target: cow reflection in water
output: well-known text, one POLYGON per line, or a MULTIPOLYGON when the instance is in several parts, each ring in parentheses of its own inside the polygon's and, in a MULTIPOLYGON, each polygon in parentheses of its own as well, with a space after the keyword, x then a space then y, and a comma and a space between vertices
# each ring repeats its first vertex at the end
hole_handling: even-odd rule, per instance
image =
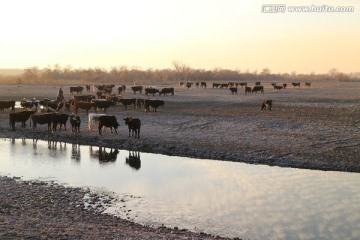
POLYGON ((99 160, 100 164, 101 163, 115 162, 117 158, 119 151, 118 149, 112 149, 111 147, 110 151, 106 151, 108 150, 104 147, 99 147, 99 150, 94 151, 92 146, 90 146, 90 156, 99 160))
POLYGON ((129 157, 126 157, 126 164, 127 164, 131 167, 137 170, 140 169, 141 165, 140 154, 140 152, 134 151, 129 151, 129 157))
POLYGON ((54 141, 48 140, 48 149, 51 150, 58 150, 58 142, 59 144, 59 151, 65 151, 66 149, 66 142, 54 141))
POLYGON ((78 144, 72 144, 71 156, 71 160, 72 159, 78 162, 80 161, 81 157, 80 145, 78 144))

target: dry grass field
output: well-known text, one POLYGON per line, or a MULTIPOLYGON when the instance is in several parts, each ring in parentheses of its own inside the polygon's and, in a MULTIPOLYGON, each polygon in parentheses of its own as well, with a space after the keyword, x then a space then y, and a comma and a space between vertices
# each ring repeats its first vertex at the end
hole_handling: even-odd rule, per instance
MULTIPOLYGON (((239 86, 237 94, 233 94, 227 89, 212 88, 212 82, 207 82, 208 88, 193 87, 188 88, 174 84, 143 84, 144 88, 150 86, 161 90, 164 87, 175 87, 175 96, 149 96, 150 99, 163 99, 165 103, 164 107, 159 107, 157 112, 145 112, 143 108, 137 110, 130 106, 126 111, 121 102, 109 108, 107 114, 115 115, 120 125, 118 134, 111 134, 108 130, 100 136, 96 130, 90 132, 87 126, 87 117, 84 110, 78 110, 82 120, 81 134, 72 134, 69 123, 67 130, 48 133, 45 126, 40 125, 34 133, 28 125, 23 130, 20 123, 16 124, 16 131, 10 131, 8 121, 8 108, 0 116, 0 136, 4 138, 31 138, 103 146, 114 148, 199 158, 246 162, 250 163, 302 168, 360 172, 360 82, 349 82, 326 81, 314 82, 307 88, 303 82, 300 88, 294 88, 289 82, 287 89, 275 90, 270 83, 261 83, 265 88, 265 94, 245 94, 244 89, 239 86), (123 119, 127 116, 139 117, 142 122, 141 139, 127 138, 128 131, 123 119), (264 99, 273 99, 273 111, 261 111, 260 106, 264 99)), ((63 87, 65 99, 72 99, 73 95, 69 92, 70 85, 45 85, 0 85, 0 100, 10 99, 19 100, 23 98, 55 99, 59 87, 63 87)), ((126 92, 122 94, 122 98, 148 98, 143 94, 134 94, 128 85, 126 92)), ((96 95, 92 87, 90 92, 82 93, 96 95)), ((251 82, 249 86, 255 86, 251 82)))

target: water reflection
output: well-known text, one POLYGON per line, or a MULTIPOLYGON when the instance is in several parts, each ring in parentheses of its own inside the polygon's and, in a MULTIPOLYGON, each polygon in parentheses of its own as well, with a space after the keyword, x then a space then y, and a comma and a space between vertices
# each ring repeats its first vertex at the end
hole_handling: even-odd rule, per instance
POLYGON ((72 144, 71 153, 71 159, 75 160, 76 162, 80 162, 81 158, 81 152, 80 148, 81 149, 79 144, 72 144))
POLYGON ((25 180, 29 179, 54 180, 71 186, 104 189, 115 193, 121 199, 126 199, 107 211, 143 224, 184 228, 196 231, 202 231, 222 236, 237 237, 244 239, 360 239, 360 174, 351 173, 282 168, 211 160, 203 160, 128 151, 115 149, 74 144, 70 147, 64 143, 57 142, 37 141, 26 139, 8 139, 0 142, 0 174, 15 176, 22 176, 25 180))
POLYGON ((135 151, 129 151, 129 155, 130 156, 126 157, 126 164, 127 164, 131 167, 137 170, 139 170, 141 166, 140 153, 141 152, 135 151))
POLYGON ((117 160, 117 156, 119 153, 119 151, 120 150, 111 148, 111 149, 103 147, 98 147, 98 150, 94 150, 95 147, 91 146, 90 147, 90 156, 93 158, 98 159, 100 164, 103 164, 115 162, 117 160))

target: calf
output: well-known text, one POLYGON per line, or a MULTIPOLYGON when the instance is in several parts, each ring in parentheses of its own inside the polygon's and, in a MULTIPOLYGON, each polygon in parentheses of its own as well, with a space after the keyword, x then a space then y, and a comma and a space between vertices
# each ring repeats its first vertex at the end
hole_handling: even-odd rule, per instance
POLYGON ((35 111, 31 111, 33 110, 29 111, 25 111, 10 113, 9 116, 9 121, 10 129, 14 131, 15 131, 15 122, 20 122, 22 123, 22 127, 25 127, 25 122, 29 119, 31 115, 35 113, 35 111))
POLYGON ((117 131, 116 129, 118 128, 119 124, 117 121, 116 117, 113 115, 104 115, 99 117, 99 133, 101 136, 101 130, 105 125, 105 127, 109 127, 111 129, 111 133, 112 133, 112 129, 113 127, 115 132, 117 135, 117 131))
POLYGON ((253 92, 252 91, 251 87, 245 87, 245 94, 249 93, 253 92))
POLYGON ((238 91, 237 87, 231 87, 229 88, 231 92, 231 94, 237 94, 237 89, 238 91))
POLYGON ((264 100, 261 106, 261 110, 265 110, 267 109, 271 111, 272 105, 272 100, 264 100))
POLYGON ((80 133, 80 129, 81 121, 80 116, 73 114, 71 114, 70 119, 70 123, 72 127, 72 132, 75 133, 80 133))
POLYGON ((129 138, 130 136, 130 132, 131 134, 131 131, 133 136, 135 132, 135 138, 140 138, 140 131, 141 123, 140 119, 131 117, 128 117, 124 118, 126 126, 127 125, 128 125, 129 133, 129 138))

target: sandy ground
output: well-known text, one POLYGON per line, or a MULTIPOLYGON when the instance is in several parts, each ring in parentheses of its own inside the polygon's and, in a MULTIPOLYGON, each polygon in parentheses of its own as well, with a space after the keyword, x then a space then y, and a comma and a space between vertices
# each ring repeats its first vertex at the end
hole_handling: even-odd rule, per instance
MULTIPOLYGON (((326 170, 360 172, 360 83, 315 82, 309 87, 294 88, 291 86, 287 89, 278 91, 273 89, 270 83, 263 83, 266 93, 245 95, 243 90, 240 86, 238 94, 232 95, 228 89, 204 88, 193 87, 189 89, 173 84, 143 84, 147 87, 151 86, 159 89, 170 86, 175 87, 175 96, 150 96, 150 98, 165 100, 165 106, 158 108, 158 112, 148 112, 130 107, 126 110, 121 104, 109 108, 107 112, 116 116, 120 124, 118 134, 113 134, 108 130, 100 136, 95 130, 91 132, 87 128, 87 117, 84 110, 79 111, 82 121, 81 134, 73 134, 68 123, 68 129, 49 134, 44 126, 39 126, 34 133, 28 125, 24 130, 18 122, 16 125, 17 131, 9 131, 7 109, 0 116, 0 138, 31 138, 56 141, 64 141, 73 143, 172 155, 229 161, 238 161, 259 164, 326 170), (142 122, 141 139, 127 138, 128 131, 123 119, 127 116, 139 117, 142 122), (273 99, 273 111, 260 111, 260 105, 264 99, 273 99)), ((69 92, 69 85, 0 85, 0 98, 19 100, 23 98, 55 98, 59 87, 63 87, 67 99, 72 98, 69 92)), ((144 94, 134 94, 128 87, 122 98, 145 98, 144 94)), ((95 94, 93 91, 85 94, 95 94)))

